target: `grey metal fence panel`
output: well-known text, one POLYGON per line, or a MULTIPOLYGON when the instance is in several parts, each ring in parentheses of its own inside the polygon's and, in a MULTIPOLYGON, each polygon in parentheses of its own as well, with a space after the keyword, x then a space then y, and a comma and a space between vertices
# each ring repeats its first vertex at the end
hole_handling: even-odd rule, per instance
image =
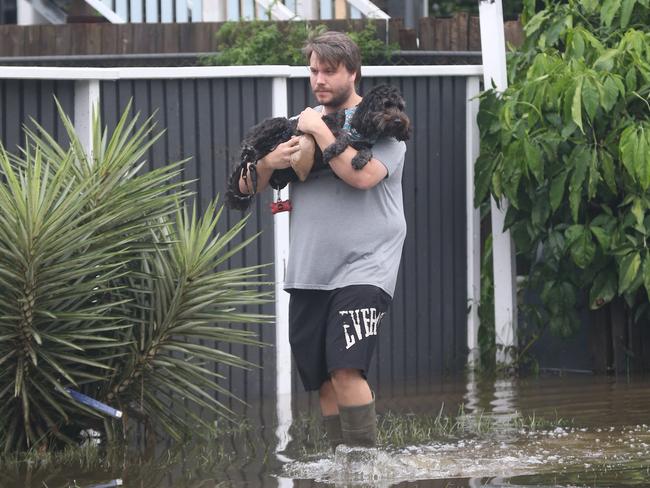
MULTIPOLYGON (((426 387, 442 375, 458 373, 463 370, 467 352, 467 267, 465 199, 466 151, 466 77, 391 77, 387 78, 363 78, 360 88, 362 93, 378 83, 390 83, 399 86, 407 102, 407 109, 414 127, 412 137, 408 144, 403 179, 404 199, 408 230, 392 309, 379 336, 377 352, 368 379, 378 391, 385 389, 394 390, 402 385, 426 387)), ((316 105, 306 79, 291 79, 288 85, 289 114, 298 114, 306 105, 316 105)), ((299 391, 303 388, 294 369, 294 390, 299 391)))
MULTIPOLYGON (((225 192, 227 178, 233 166, 238 162, 240 141, 250 126, 271 115, 271 79, 230 79, 140 80, 102 81, 100 86, 101 114, 109 129, 115 126, 120 115, 131 99, 133 113, 140 112, 143 117, 153 116, 159 127, 165 129, 165 133, 150 150, 148 156, 148 167, 155 168, 176 161, 191 158, 184 166, 183 180, 193 180, 189 187, 196 193, 195 202, 202 211, 211 200, 225 192)), ((275 395, 275 355, 272 347, 261 348, 222 344, 209 344, 240 356, 263 367, 248 371, 229 367, 220 367, 218 372, 227 377, 221 384, 240 398, 249 401, 275 395)), ((266 210, 271 200, 271 194, 265 193, 256 203, 244 232, 235 244, 256 233, 262 232, 256 241, 242 252, 230 259, 226 266, 235 267, 270 263, 265 272, 269 281, 273 280, 274 245, 272 215, 266 210)), ((275 330, 272 324, 244 327, 258 332, 261 340, 270 344, 275 343, 275 330)), ((223 233, 246 214, 238 211, 227 211, 216 230, 223 233)), ((270 304, 250 311, 274 315, 274 305, 270 304)), ((226 400, 230 408, 238 409, 238 403, 226 400)))
POLYGON ((55 102, 55 96, 64 110, 73 121, 74 119, 74 81, 27 80, 9 79, 11 80, 0 80, 0 140, 7 151, 15 153, 18 147, 24 146, 25 142, 24 126, 34 129, 32 118, 47 130, 60 143, 65 145, 68 141, 64 127, 59 117, 55 102))

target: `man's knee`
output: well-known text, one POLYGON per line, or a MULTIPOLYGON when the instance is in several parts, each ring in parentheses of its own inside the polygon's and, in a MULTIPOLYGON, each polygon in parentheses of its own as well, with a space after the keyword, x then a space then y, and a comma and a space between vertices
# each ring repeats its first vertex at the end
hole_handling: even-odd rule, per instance
POLYGON ((360 380, 364 380, 360 370, 356 369, 348 368, 343 368, 341 369, 337 369, 331 372, 331 381, 334 389, 344 388, 349 385, 356 383, 360 380))

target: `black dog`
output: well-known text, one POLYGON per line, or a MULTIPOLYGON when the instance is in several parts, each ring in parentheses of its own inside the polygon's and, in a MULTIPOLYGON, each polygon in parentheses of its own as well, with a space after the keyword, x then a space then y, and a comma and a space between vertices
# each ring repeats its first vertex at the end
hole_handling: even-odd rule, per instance
MULTIPOLYGON (((405 102, 398 89, 390 85, 376 85, 365 95, 355 111, 350 124, 353 129, 349 132, 342 129, 346 119, 344 111, 323 116, 323 120, 336 138, 335 142, 322 152, 316 145, 315 161, 312 171, 327 168, 330 160, 343 152, 349 144, 359 152, 352 160, 353 167, 358 170, 362 169, 372 157, 371 149, 377 140, 383 137, 393 137, 401 141, 408 140, 410 133, 410 120, 404 112, 405 102)), ((251 165, 249 170, 249 163, 254 163, 276 148, 278 144, 287 141, 294 135, 300 135, 296 128, 298 120, 281 117, 265 119, 250 130, 242 142, 240 163, 230 177, 225 199, 226 205, 230 208, 247 210, 255 194, 242 194, 239 190, 239 177, 250 178, 254 191, 257 187, 255 164, 251 165)), ((299 180, 293 168, 273 171, 269 184, 275 189, 281 189, 288 183, 299 180)))

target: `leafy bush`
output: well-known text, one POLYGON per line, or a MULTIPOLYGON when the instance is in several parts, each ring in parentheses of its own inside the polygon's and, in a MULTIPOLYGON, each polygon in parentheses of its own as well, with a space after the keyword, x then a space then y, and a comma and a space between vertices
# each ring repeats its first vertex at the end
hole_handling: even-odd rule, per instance
MULTIPOLYGON (((474 0, 443 0, 441 1, 431 1, 429 5, 430 14, 436 16, 448 16, 459 11, 466 11, 478 16, 478 1, 474 0)), ((516 17, 522 10, 522 0, 503 0, 502 3, 504 16, 510 18, 516 17)))
POLYGON ((70 120, 61 112, 71 147, 63 148, 42 127, 28 134, 28 143, 20 156, 10 156, 0 146, 0 204, 3 210, 0 219, 0 422, 0 450, 6 453, 32 448, 43 450, 75 441, 80 429, 94 428, 110 439, 123 435, 130 419, 143 423, 150 430, 163 429, 178 440, 191 429, 199 435, 213 431, 213 424, 196 415, 199 408, 210 414, 227 416, 232 413, 217 400, 216 393, 230 394, 219 385, 214 363, 246 368, 254 365, 222 350, 204 345, 203 340, 243 344, 259 344, 253 332, 228 328, 219 324, 264 321, 268 317, 238 311, 242 306, 266 303, 270 295, 260 290, 258 268, 225 269, 224 263, 256 237, 234 245, 233 238, 244 228, 246 218, 222 235, 213 233, 222 211, 212 202, 201 219, 182 202, 189 194, 178 180, 183 164, 178 163, 147 172, 141 171, 144 154, 160 135, 152 135, 154 126, 150 118, 136 130, 137 117, 129 121, 128 107, 110 137, 95 117, 93 156, 84 150, 70 120), (73 399, 66 388, 73 388, 125 412, 122 422, 113 422, 73 399))
MULTIPOLYGON (((225 22, 216 34, 218 54, 201 59, 203 64, 212 65, 250 65, 283 64, 304 66, 306 62, 301 50, 309 37, 328 30, 324 24, 313 28, 302 22, 289 22, 282 24, 263 21, 248 21, 244 22, 225 22)), ((375 24, 367 23, 363 30, 347 32, 359 46, 364 64, 379 64, 388 61, 397 46, 391 44, 387 46, 382 40, 378 39, 375 24)))
POLYGON ((638 317, 648 309, 650 289, 650 254, 647 243, 650 227, 650 65, 650 0, 572 0, 566 4, 548 3, 546 8, 536 12, 533 0, 526 0, 525 45, 509 59, 510 87, 500 96, 490 89, 483 94, 478 122, 481 130, 481 152, 476 169, 476 205, 487 202, 490 194, 498 200, 505 196, 510 202, 505 225, 511 231, 519 258, 528 274, 528 287, 540 292, 542 312, 539 316, 555 333, 567 335, 578 325, 578 309, 585 304, 594 310, 622 296, 629 310, 638 317))

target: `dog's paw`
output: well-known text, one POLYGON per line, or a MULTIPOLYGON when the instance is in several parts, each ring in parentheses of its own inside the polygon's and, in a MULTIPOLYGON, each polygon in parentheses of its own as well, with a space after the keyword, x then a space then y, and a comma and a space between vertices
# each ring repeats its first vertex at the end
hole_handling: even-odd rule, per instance
POLYGON ((353 158, 351 162, 352 165, 355 170, 361 170, 370 160, 372 155, 370 151, 364 150, 359 150, 353 158))

